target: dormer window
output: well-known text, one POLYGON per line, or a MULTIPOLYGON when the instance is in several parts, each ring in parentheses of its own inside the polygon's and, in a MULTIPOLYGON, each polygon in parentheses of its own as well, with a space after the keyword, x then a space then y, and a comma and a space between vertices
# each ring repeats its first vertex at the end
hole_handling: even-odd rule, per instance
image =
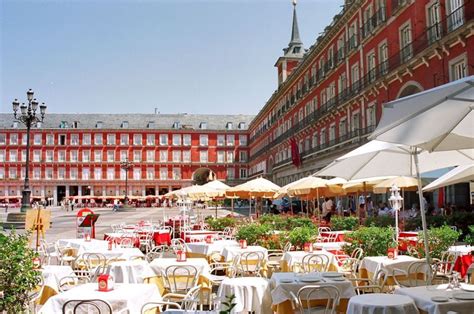
POLYGON ((299 53, 301 48, 299 47, 294 47, 293 52, 294 53, 296 54, 299 53))
POLYGON ((121 128, 126 129, 130 126, 129 125, 128 121, 123 121, 121 125, 121 128))
POLYGON ((40 121, 39 120, 36 124, 36 128, 38 128, 38 129, 42 127, 42 122, 40 121))
POLYGON ((207 129, 207 122, 201 122, 199 127, 201 128, 199 129, 207 129))
POLYGON ((246 128, 246 123, 244 122, 240 122, 238 127, 241 131, 242 130, 246 128))
POLYGON ((155 122, 153 121, 149 121, 147 125, 147 128, 151 129, 154 128, 155 122))
POLYGON ((178 121, 176 122, 174 122, 172 128, 175 129, 179 129, 180 127, 180 122, 178 121))
POLYGON ((13 128, 18 128, 18 122, 16 121, 14 121, 12 125, 13 128))
POLYGON ((98 129, 102 129, 103 125, 103 122, 102 121, 98 121, 96 124, 96 128, 98 129))
POLYGON ((227 122, 226 127, 226 129, 231 130, 233 129, 233 123, 231 122, 227 122))
POLYGON ((59 128, 64 129, 68 127, 68 125, 67 121, 61 121, 59 128))
POLYGON ((79 122, 78 121, 74 121, 72 125, 73 128, 75 129, 79 128, 78 127, 79 122))

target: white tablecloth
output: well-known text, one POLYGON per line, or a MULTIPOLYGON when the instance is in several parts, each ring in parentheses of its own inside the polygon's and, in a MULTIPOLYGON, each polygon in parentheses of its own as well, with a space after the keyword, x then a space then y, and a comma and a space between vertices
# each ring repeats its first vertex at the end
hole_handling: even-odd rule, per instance
POLYGON ((319 242, 321 243, 317 243, 313 244, 313 247, 316 248, 329 251, 337 250, 338 251, 342 250, 342 246, 348 243, 346 242, 319 242))
POLYGON ((268 259, 268 250, 265 248, 261 246, 249 246, 245 249, 241 249, 240 246, 229 246, 224 248, 222 252, 222 256, 223 256, 225 261, 230 261, 234 259, 234 257, 240 255, 245 252, 253 252, 255 251, 264 253, 265 259, 268 259))
POLYGON ((219 299, 223 300, 228 296, 235 294, 235 301, 236 305, 232 312, 233 313, 245 313, 253 311, 257 314, 271 314, 272 312, 271 306, 272 304, 269 281, 267 279, 258 277, 240 277, 236 278, 228 278, 223 280, 220 286, 217 294, 219 299))
POLYGON ((214 252, 217 252, 222 255, 222 253, 225 247, 229 247, 231 246, 238 247, 239 245, 238 241, 232 240, 217 240, 219 241, 215 241, 212 243, 200 242, 188 243, 187 245, 190 251, 190 252, 202 254, 207 256, 214 252))
POLYGON ((285 262, 286 261, 290 270, 292 269, 293 265, 297 264, 301 264, 304 257, 305 256, 309 254, 319 254, 327 256, 329 259, 329 265, 334 267, 334 269, 338 270, 339 266, 335 257, 334 254, 331 253, 325 250, 316 250, 311 253, 302 251, 293 251, 285 252, 282 258, 285 262))
POLYGON ((167 267, 174 265, 181 265, 179 266, 190 265, 196 267, 199 275, 206 276, 210 274, 210 268, 208 263, 206 259, 202 258, 189 258, 184 262, 180 262, 176 261, 176 258, 158 258, 153 260, 150 264, 150 266, 156 275, 160 275, 165 271, 167 267))
POLYGON ((67 291, 54 296, 49 299, 41 309, 40 313, 48 314, 55 313, 62 313, 62 307, 68 300, 78 300, 101 299, 110 303, 115 311, 127 307, 130 313, 140 313, 142 307, 145 303, 153 301, 161 301, 162 298, 156 285, 148 284, 116 284, 114 290, 107 292, 98 292, 98 283, 90 283, 78 286, 67 291))
POLYGON ((350 314, 418 314, 419 312, 414 302, 411 298, 405 296, 388 294, 380 294, 369 294, 359 295, 351 298, 349 301, 347 313, 350 314))
POLYGON ((155 273, 147 261, 143 260, 133 260, 131 261, 125 261, 113 262, 110 266, 110 270, 109 274, 113 276, 116 283, 143 283, 144 278, 147 278, 155 276, 155 273))
MULTIPOLYGON (((437 285, 425 287, 426 286, 409 288, 399 288, 394 291, 395 294, 408 296, 414 300, 417 307, 429 314, 435 314, 458 313, 462 314, 467 313, 474 313, 474 300, 465 301, 458 300, 453 298, 453 294, 466 292, 459 290, 454 290, 446 291, 447 283, 442 285, 437 285), (450 298, 448 302, 436 302, 431 300, 432 297, 445 297, 450 298)), ((472 290, 472 285, 470 285, 472 290)))
POLYGON ((404 255, 400 255, 395 259, 390 259, 385 256, 375 256, 367 257, 363 258, 360 265, 360 269, 365 269, 369 272, 375 275, 377 271, 381 269, 385 269, 390 277, 393 273, 393 269, 407 270, 410 264, 415 261, 420 261, 419 259, 409 256, 404 255))
POLYGON ((72 268, 69 266, 48 265, 44 265, 41 270, 44 280, 44 286, 47 286, 53 289, 54 291, 59 292, 59 283, 62 278, 68 276, 77 277, 74 273, 72 268))
POLYGON ((452 253, 457 253, 460 255, 466 255, 474 251, 474 247, 473 246, 465 245, 460 245, 456 246, 453 246, 449 247, 448 251, 452 253))
POLYGON ((103 251, 108 249, 108 241, 92 239, 88 242, 83 239, 61 239, 57 241, 57 242, 60 247, 69 247, 74 248, 78 250, 78 254, 81 254, 87 252, 94 252, 103 251))
POLYGON ((134 257, 144 257, 144 254, 137 248, 124 248, 116 247, 109 251, 110 250, 97 251, 92 253, 100 253, 104 255, 107 259, 117 258, 118 259, 129 260, 134 257))
POLYGON ((339 281, 334 280, 331 278, 324 277, 324 273, 315 273, 300 275, 290 272, 286 273, 273 273, 271 280, 271 289, 272 301, 274 305, 287 301, 290 294, 288 293, 292 292, 296 295, 300 288, 309 285, 320 285, 318 286, 331 285, 336 286, 339 290, 341 298, 348 299, 356 295, 356 293, 352 284, 349 280, 339 281), (321 281, 309 283, 300 280, 306 276, 317 277, 321 279, 321 281), (294 280, 291 282, 281 282, 282 279, 289 279, 294 280))

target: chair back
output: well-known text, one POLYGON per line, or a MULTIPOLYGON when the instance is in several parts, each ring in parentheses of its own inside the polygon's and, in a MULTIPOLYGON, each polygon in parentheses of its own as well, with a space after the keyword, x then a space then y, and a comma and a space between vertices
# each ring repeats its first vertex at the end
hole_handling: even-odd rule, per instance
POLYGON ((318 227, 318 234, 320 234, 324 232, 331 232, 331 229, 328 227, 318 227))
POLYGON ((351 253, 350 257, 358 260, 361 260, 364 254, 364 252, 362 248, 357 248, 351 253))
POLYGON ((292 246, 291 242, 287 242, 284 246, 283 248, 283 252, 287 252, 291 251, 292 247, 292 246))
POLYGON ((442 254, 441 259, 438 264, 437 271, 442 275, 451 275, 458 255, 457 253, 447 251, 442 254))
POLYGON ((319 286, 315 285, 310 285, 302 287, 297 294, 298 305, 300 308, 301 313, 313 313, 313 311, 318 313, 331 314, 336 313, 336 307, 339 303, 340 299, 340 294, 339 290, 336 286, 330 285, 319 286), (318 303, 313 301, 318 300, 318 303))
POLYGON ((161 301, 157 301, 155 302, 148 302, 143 305, 141 309, 141 314, 154 313, 161 313, 171 308, 172 309, 176 309, 181 310, 181 306, 177 303, 173 302, 161 301))
POLYGON ((303 272, 324 272, 328 270, 329 264, 329 257, 323 254, 310 254, 312 253, 305 255, 302 260, 302 264, 303 272))
POLYGON ((190 289, 185 296, 182 302, 185 311, 196 311, 199 304, 203 303, 200 297, 201 286, 199 285, 190 289))
POLYGON ((105 267, 107 263, 107 259, 104 254, 100 253, 94 253, 90 252, 92 253, 84 253, 83 252, 82 257, 85 262, 88 269, 90 270, 98 266, 100 266, 105 267))
POLYGON ((399 286, 404 287, 409 287, 426 286, 431 285, 437 266, 433 267, 425 260, 421 261, 415 261, 409 264, 406 272, 401 273, 395 269, 393 274, 395 281, 399 286))
POLYGON ((240 261, 239 266, 243 276, 252 276, 250 275, 260 276, 260 272, 262 268, 265 257, 264 253, 259 251, 252 251, 248 252, 244 252, 240 254, 240 261))
POLYGON ((164 279, 167 286, 171 293, 187 293, 190 289, 196 285, 199 273, 196 267, 191 265, 171 265, 166 268, 163 274, 164 279))
POLYGON ((121 237, 120 240, 119 244, 121 248, 133 248, 134 246, 134 244, 131 238, 129 237, 121 237))
MULTIPOLYGON (((65 314, 87 313, 90 314, 108 314, 106 313, 112 314, 113 312, 112 305, 108 302, 104 300, 96 299, 92 299, 88 300, 69 300, 65 302, 62 308, 62 313, 65 314)), ((120 309, 114 309, 116 311, 120 309)))
POLYGON ((77 276, 69 275, 71 276, 66 276, 61 278, 59 281, 58 287, 60 292, 64 292, 73 288, 79 284, 79 280, 77 276))
POLYGON ((157 258, 162 258, 165 252, 166 248, 167 247, 160 245, 162 246, 157 246, 151 249, 146 255, 146 259, 149 263, 150 262, 157 258))

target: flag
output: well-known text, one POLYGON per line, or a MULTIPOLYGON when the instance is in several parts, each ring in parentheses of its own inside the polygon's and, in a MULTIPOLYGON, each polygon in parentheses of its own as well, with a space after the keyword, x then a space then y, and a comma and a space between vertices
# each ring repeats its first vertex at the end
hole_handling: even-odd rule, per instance
POLYGON ((301 158, 298 145, 297 144, 295 139, 294 138, 290 140, 291 146, 292 161, 295 166, 298 167, 301 165, 301 158))

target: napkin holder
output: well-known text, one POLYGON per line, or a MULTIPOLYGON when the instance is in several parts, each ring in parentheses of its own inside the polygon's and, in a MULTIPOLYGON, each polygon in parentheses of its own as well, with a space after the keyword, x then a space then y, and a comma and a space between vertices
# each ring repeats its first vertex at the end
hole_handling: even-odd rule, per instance
POLYGON ((41 266, 41 259, 39 257, 35 257, 34 259, 33 257, 33 269, 37 270, 41 268, 42 264, 41 266))
POLYGON ((307 252, 312 253, 313 251, 313 244, 309 242, 305 243, 304 244, 304 252, 307 252))
POLYGON ((176 252, 177 256, 177 262, 185 262, 187 258, 186 253, 186 251, 184 250, 179 250, 176 252))
POLYGON ((112 276, 108 274, 100 274, 98 278, 98 291, 105 292, 113 290, 114 286, 114 280, 112 276))
POLYGON ((207 244, 211 244, 213 243, 213 239, 212 235, 208 235, 207 237, 206 235, 205 241, 207 244))
POLYGON ((240 248, 242 249, 246 249, 247 247, 247 242, 244 238, 243 240, 239 240, 240 248))
POLYGON ((86 233, 84 237, 86 243, 87 242, 91 242, 91 237, 89 233, 86 233))
POLYGON ((113 247, 113 241, 110 239, 108 242, 108 250, 111 251, 113 247))
POLYGON ((389 248, 387 251, 387 257, 390 259, 396 259, 397 257, 397 249, 395 248, 389 248))

